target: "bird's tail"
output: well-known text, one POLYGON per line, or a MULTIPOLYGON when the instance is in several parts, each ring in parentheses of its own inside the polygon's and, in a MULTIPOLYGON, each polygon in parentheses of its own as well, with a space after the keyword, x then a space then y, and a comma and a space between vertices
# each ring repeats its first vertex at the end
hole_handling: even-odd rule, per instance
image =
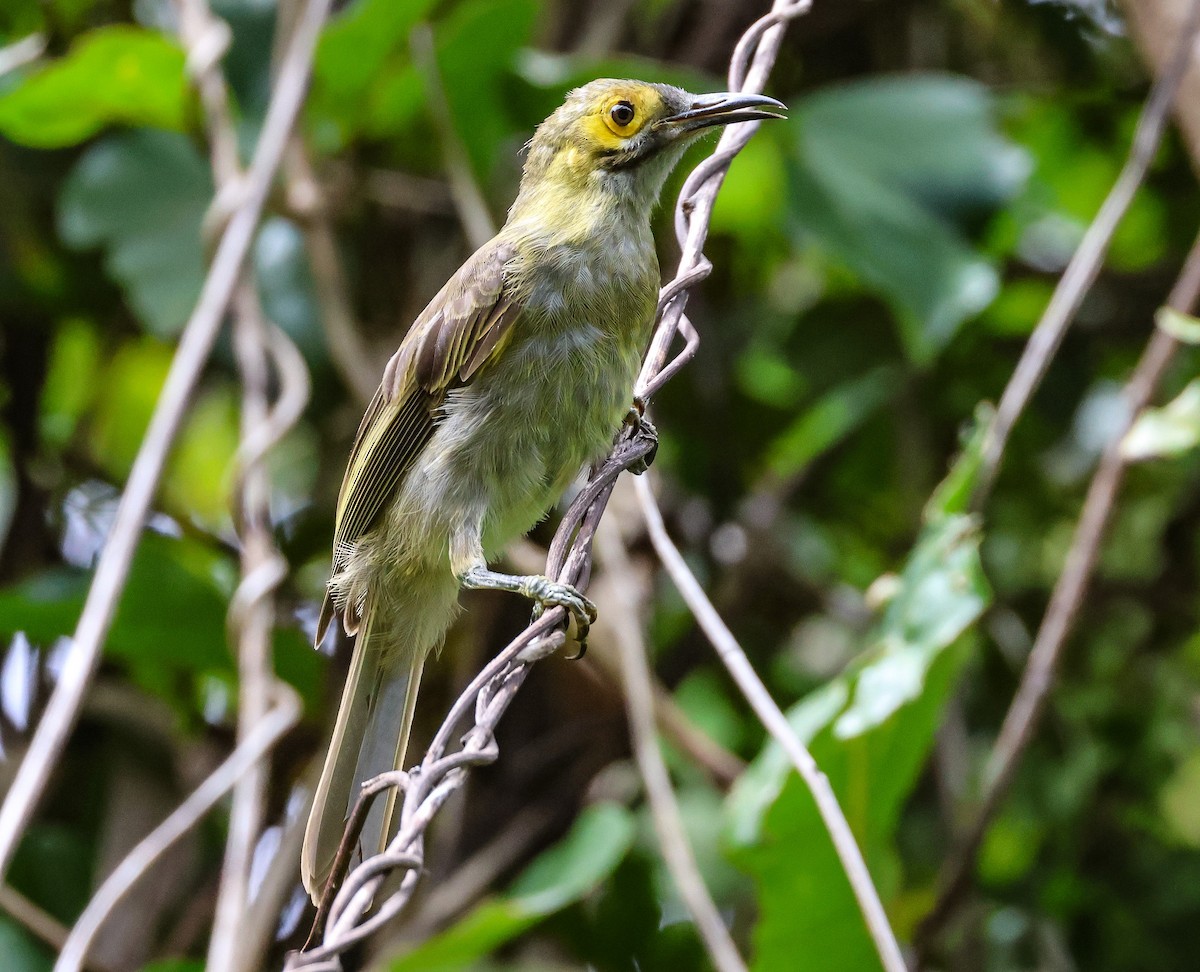
MULTIPOLYGON (((355 642, 350 670, 345 684, 332 737, 308 821, 302 850, 301 869, 305 889, 318 904, 344 832, 344 823, 359 793, 359 784, 381 773, 402 767, 426 653, 422 649, 397 656, 372 643, 376 612, 366 605, 355 642)), ((386 847, 396 790, 392 789, 375 801, 364 826, 359 843, 364 856, 371 856, 386 847)))

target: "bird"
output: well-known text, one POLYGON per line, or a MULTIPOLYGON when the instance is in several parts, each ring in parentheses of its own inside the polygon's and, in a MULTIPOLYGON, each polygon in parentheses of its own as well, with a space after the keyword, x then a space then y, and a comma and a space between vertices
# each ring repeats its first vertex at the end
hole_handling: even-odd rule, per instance
MULTIPOLYGON (((600 78, 571 91, 528 142, 520 187, 501 230, 467 259, 412 324, 387 366, 355 436, 336 508, 332 569, 316 632, 318 646, 335 618, 354 640, 351 663, 301 849, 303 885, 318 905, 360 784, 381 773, 402 767, 423 667, 455 616, 460 588, 518 592, 540 608, 565 607, 581 644, 596 608, 580 591, 542 576, 513 576, 489 570, 488 560, 542 519, 586 464, 605 455, 630 411, 632 388, 652 331, 660 278, 650 218, 666 179, 692 141, 719 125, 784 117, 785 105, 765 95, 727 92, 697 95, 667 84, 600 78)), ((387 802, 377 800, 363 827, 357 852, 367 857, 386 847, 395 792, 387 802)))

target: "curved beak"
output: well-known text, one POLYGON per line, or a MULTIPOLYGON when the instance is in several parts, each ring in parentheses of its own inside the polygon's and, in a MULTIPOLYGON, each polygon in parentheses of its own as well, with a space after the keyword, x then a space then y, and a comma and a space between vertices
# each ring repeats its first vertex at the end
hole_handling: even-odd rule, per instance
POLYGON ((765 95, 730 92, 720 92, 697 97, 687 110, 662 120, 661 124, 678 133, 689 132, 709 127, 739 122, 786 118, 786 105, 765 95))

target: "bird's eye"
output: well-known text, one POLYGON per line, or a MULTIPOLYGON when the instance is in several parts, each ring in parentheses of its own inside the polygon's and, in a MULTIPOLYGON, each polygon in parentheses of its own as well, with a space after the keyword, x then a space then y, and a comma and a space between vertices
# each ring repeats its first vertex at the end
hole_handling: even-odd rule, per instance
POLYGON ((627 101, 619 101, 610 108, 609 114, 615 124, 623 128, 629 125, 633 120, 635 116, 635 110, 633 105, 627 101))

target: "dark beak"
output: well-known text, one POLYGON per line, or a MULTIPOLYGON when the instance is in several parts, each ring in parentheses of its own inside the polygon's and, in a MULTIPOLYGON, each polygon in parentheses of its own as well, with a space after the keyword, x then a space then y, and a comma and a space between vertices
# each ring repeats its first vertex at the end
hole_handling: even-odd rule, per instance
POLYGON ((762 95, 731 92, 720 92, 697 97, 688 110, 662 120, 661 124, 680 133, 689 132, 709 127, 739 122, 785 118, 786 106, 777 100, 762 95))

